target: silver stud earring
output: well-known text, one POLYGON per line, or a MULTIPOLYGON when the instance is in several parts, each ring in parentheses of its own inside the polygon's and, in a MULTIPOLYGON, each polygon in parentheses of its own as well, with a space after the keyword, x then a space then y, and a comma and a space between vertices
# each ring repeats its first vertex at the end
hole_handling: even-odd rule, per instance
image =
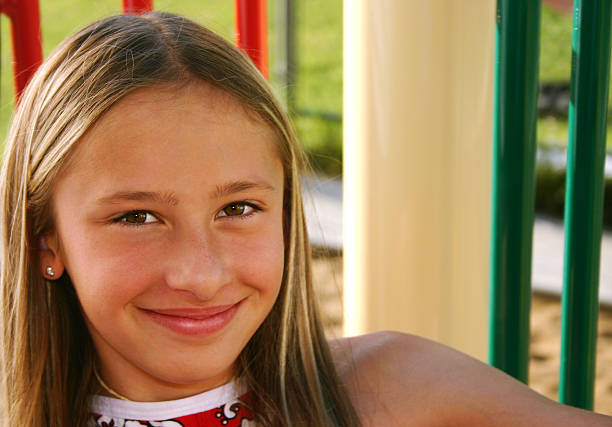
POLYGON ((52 267, 51 266, 47 266, 46 269, 46 273, 49 277, 53 277, 55 276, 55 272, 54 272, 52 267))

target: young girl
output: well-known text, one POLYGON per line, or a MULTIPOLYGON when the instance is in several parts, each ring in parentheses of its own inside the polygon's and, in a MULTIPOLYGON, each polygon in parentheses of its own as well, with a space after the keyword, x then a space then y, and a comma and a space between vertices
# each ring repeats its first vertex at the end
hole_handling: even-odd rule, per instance
POLYGON ((215 34, 186 19, 162 12, 141 16, 116 16, 94 23, 64 42, 42 65, 21 98, 6 147, 1 179, 2 217, 2 320, 3 426, 227 426, 274 425, 317 426, 474 425, 520 423, 608 423, 609 419, 552 403, 490 367, 437 344, 403 334, 383 333, 337 341, 327 346, 312 293, 309 249, 299 186, 304 160, 288 121, 262 77, 243 54, 215 34))
MULTIPOLYGON (((154 12, 144 17, 117 16, 92 24, 61 44, 40 68, 21 98, 7 144, 2 173, 2 242, 3 369, 8 423, 21 426, 54 426, 85 425, 95 412, 99 425, 116 425, 132 417, 129 407, 124 418, 106 399, 90 399, 93 394, 122 396, 133 401, 175 400, 229 384, 224 390, 225 403, 207 397, 202 402, 228 406, 218 420, 221 426, 231 418, 233 403, 248 390, 242 409, 237 416, 245 414, 263 424, 355 425, 357 416, 338 381, 314 304, 310 280, 309 250, 299 192, 299 173, 304 162, 289 124, 268 86, 247 58, 222 38, 184 18, 154 12)), ((159 407, 164 419, 190 415, 159 407)), ((161 418, 148 406, 153 426, 161 418)), ((142 414, 136 420, 150 420, 142 414)))

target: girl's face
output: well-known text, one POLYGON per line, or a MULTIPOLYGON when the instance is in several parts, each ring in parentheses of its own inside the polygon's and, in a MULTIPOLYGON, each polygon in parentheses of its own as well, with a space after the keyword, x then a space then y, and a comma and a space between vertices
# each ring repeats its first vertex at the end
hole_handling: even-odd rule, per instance
POLYGON ((45 236, 40 269, 52 265, 58 278, 64 268, 72 280, 97 352, 101 375, 112 388, 131 399, 144 401, 176 399, 226 383, 232 376, 235 360, 271 309, 277 297, 283 274, 283 168, 275 147, 275 135, 272 129, 245 111, 239 103, 225 93, 202 83, 191 83, 182 89, 157 87, 135 91, 117 104, 82 138, 65 172, 59 178, 52 197, 56 231, 45 236))

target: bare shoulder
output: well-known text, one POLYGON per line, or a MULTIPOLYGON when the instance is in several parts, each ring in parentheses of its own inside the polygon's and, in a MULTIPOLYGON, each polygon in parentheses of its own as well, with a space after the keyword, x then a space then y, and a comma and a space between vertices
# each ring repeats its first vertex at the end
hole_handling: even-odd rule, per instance
POLYGON ((542 396, 504 373, 473 358, 441 344, 412 335, 393 332, 379 332, 362 336, 333 340, 330 345, 338 372, 366 426, 453 425, 488 425, 581 426, 612 426, 612 418, 561 405, 542 396))

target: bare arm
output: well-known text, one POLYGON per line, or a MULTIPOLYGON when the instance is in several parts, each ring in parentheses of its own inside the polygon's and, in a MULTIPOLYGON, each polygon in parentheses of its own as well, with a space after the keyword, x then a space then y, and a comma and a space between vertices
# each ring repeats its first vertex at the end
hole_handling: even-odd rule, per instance
POLYGON ((499 426, 515 425, 536 426, 612 426, 612 418, 563 405, 548 399, 502 372, 477 360, 443 345, 411 335, 391 332, 380 332, 363 336, 336 340, 331 345, 338 370, 365 426, 387 426, 434 425, 471 426, 476 425, 499 426))

